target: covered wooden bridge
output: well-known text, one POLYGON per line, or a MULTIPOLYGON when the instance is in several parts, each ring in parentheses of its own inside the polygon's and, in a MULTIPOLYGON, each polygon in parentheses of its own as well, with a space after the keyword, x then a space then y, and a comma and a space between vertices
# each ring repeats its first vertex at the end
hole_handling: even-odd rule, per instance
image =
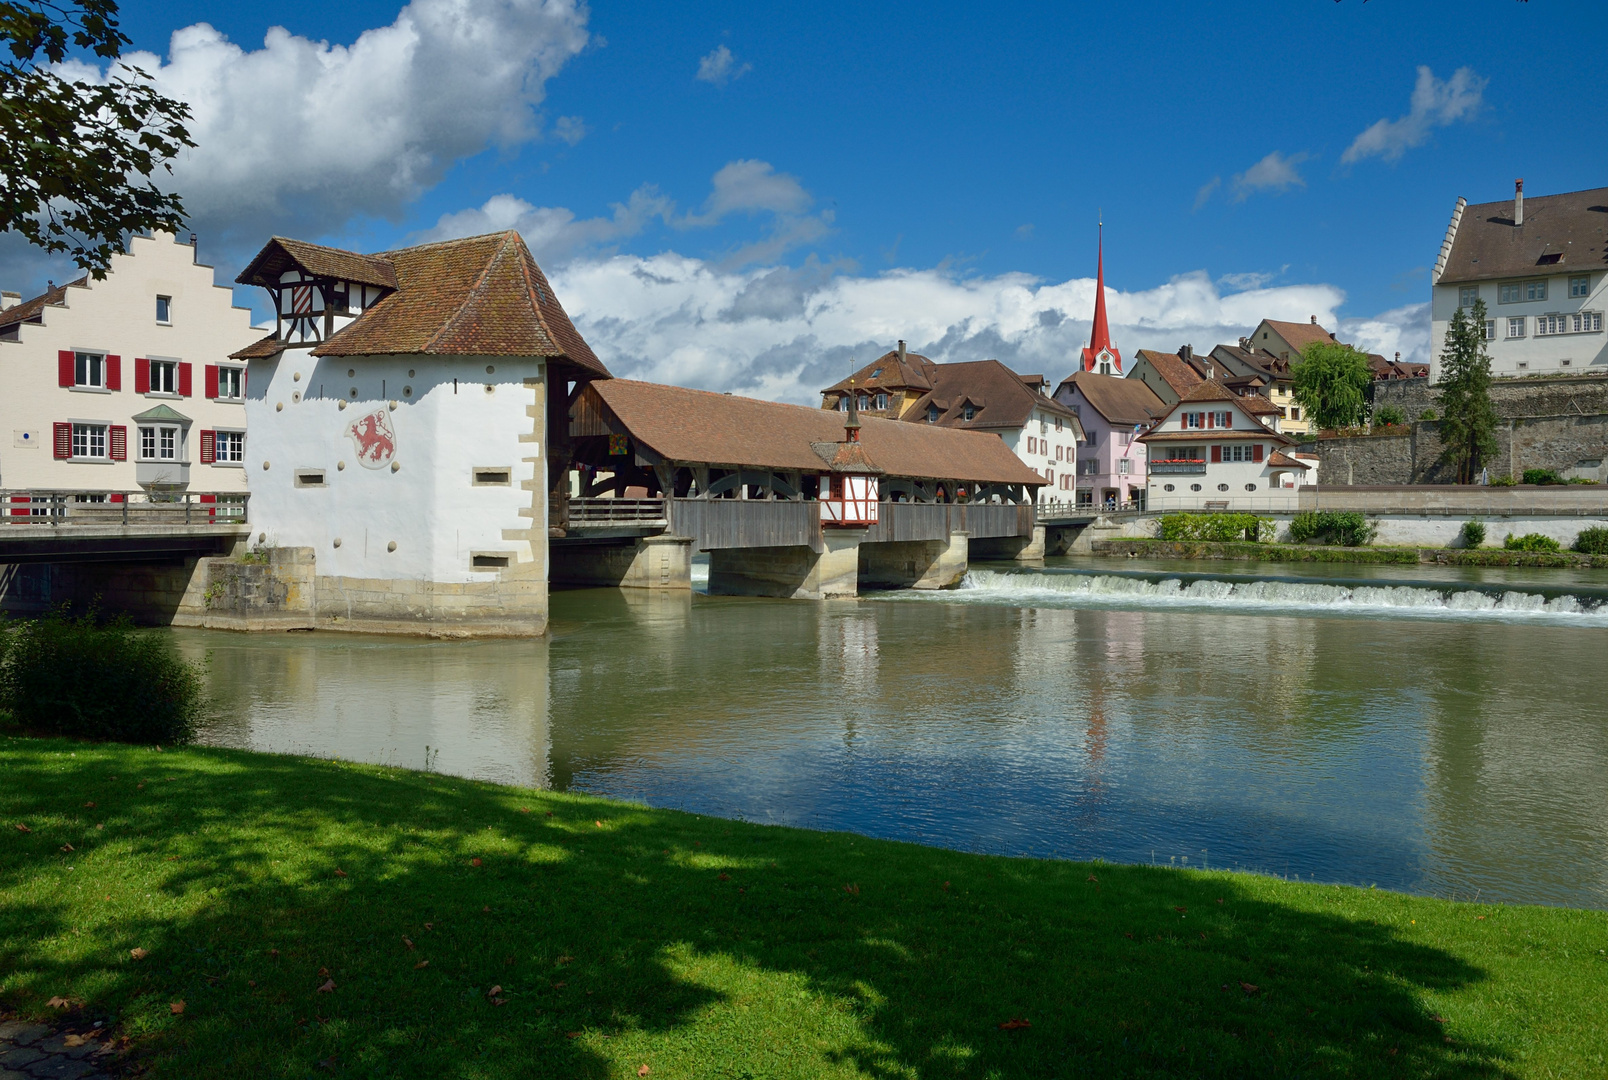
POLYGON ((867 417, 857 430, 858 456, 878 473, 880 499, 870 524, 842 529, 822 521, 823 481, 835 475, 837 452, 847 439, 842 413, 622 379, 588 383, 573 400, 569 427, 573 497, 554 500, 552 561, 554 582, 687 587, 692 551, 710 553, 710 592, 808 597, 855 595, 860 587, 945 587, 959 581, 973 552, 997 558, 1042 554, 1042 530, 1034 519, 1034 498, 1044 481, 993 434, 867 417))

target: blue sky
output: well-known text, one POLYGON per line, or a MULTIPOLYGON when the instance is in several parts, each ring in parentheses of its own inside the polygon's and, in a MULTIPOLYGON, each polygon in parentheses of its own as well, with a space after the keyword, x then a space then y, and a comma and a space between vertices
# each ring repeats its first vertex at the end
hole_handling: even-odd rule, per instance
MULTIPOLYGON (((594 347, 619 372, 801 400, 830 372, 903 336, 944 360, 993 356, 1061 378, 1088 329, 1097 211, 1105 218, 1107 280, 1118 346, 1210 348, 1267 316, 1322 319, 1369 347, 1423 358, 1428 276, 1455 198, 1506 199, 1519 175, 1531 195, 1608 185, 1608 150, 1601 137, 1602 41, 1608 4, 1501 0, 1057 5, 600 3, 584 8, 522 0, 317 4, 296 1, 250 5, 182 2, 127 5, 124 27, 168 89, 206 103, 200 153, 178 171, 208 258, 230 274, 270 232, 372 249, 489 228, 520 227, 594 347), (224 38, 185 53, 172 34, 206 21, 224 38), (277 98, 302 124, 277 124, 260 110, 277 98)), ((31 271, 6 249, 7 285, 31 271)))

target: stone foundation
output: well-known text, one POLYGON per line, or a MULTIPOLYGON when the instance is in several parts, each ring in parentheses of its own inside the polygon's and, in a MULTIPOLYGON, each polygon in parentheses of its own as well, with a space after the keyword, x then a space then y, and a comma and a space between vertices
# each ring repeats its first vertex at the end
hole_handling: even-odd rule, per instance
POLYGON ((908 541, 885 543, 861 543, 858 555, 858 584, 860 588, 883 588, 946 589, 959 584, 967 572, 969 551, 968 536, 963 532, 952 533, 949 540, 908 541))
POLYGON ((1031 535, 971 539, 969 545, 970 557, 979 560, 1004 560, 1035 561, 1044 559, 1046 551, 1046 526, 1034 525, 1031 535))
POLYGON ((691 538, 671 536, 653 536, 616 543, 556 544, 549 547, 553 584, 634 588, 691 590, 691 538))
POLYGON ((862 529, 823 529, 823 551, 804 546, 715 549, 710 552, 709 592, 715 595, 762 596, 795 599, 853 598, 858 595, 859 548, 866 531, 862 529))

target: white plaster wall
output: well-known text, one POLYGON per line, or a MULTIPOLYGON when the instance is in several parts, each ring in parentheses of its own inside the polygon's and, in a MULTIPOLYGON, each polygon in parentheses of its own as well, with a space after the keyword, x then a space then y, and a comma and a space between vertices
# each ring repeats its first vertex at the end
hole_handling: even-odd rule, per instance
POLYGON ((1024 428, 999 432, 1007 446, 1029 467, 1042 476, 1053 473, 1055 480, 1040 491, 1040 500, 1057 499, 1060 476, 1074 472, 1077 441, 1076 430, 1068 420, 1063 419, 1062 430, 1056 432, 1054 415, 1036 410, 1024 428), (1036 452, 1028 453, 1028 437, 1038 440, 1036 452), (1056 456, 1058 446, 1064 458, 1059 461, 1056 456))
POLYGON ((547 501, 543 441, 529 439, 533 431, 545 434, 543 421, 526 414, 538 401, 539 389, 523 385, 527 378, 544 378, 544 363, 538 358, 428 356, 316 358, 303 348, 250 364, 247 410, 252 433, 248 464, 253 529, 273 545, 313 547, 321 576, 466 582, 496 580, 496 571, 471 570, 471 552, 509 553, 514 564, 546 559, 547 501), (395 436, 397 471, 361 465, 346 426, 377 408, 385 408, 395 436), (472 471, 478 467, 508 468, 512 473, 509 486, 473 486, 472 471), (321 468, 327 488, 295 487, 297 471, 321 468), (504 530, 529 530, 539 537, 540 552, 527 540, 505 540, 504 530))
MULTIPOLYGON (((1591 285, 1587 298, 1568 297, 1568 273, 1530 275, 1526 280, 1543 277, 1548 281, 1546 301, 1499 304, 1499 281, 1463 283, 1477 287, 1487 309, 1487 317, 1497 320, 1496 337, 1487 343, 1493 374, 1506 376, 1566 373, 1590 374, 1608 372, 1608 274, 1590 271, 1591 285), (1535 336, 1536 315, 1572 313, 1583 309, 1605 313, 1604 332, 1535 336), (1522 339, 1506 339, 1506 319, 1510 316, 1526 316, 1526 334, 1522 339), (1528 365, 1522 372, 1517 366, 1521 361, 1528 365)), ((1436 285, 1432 290, 1431 381, 1440 380, 1440 357, 1449 323, 1458 307, 1460 284, 1436 285)))
MULTIPOLYGON (((1373 517, 1368 518, 1379 526, 1375 544, 1432 547, 1451 547, 1459 538, 1466 517, 1436 516, 1413 517, 1396 515, 1373 517)), ((1501 547, 1505 537, 1510 534, 1517 536, 1538 533, 1555 539, 1566 549, 1572 545, 1581 530, 1590 527, 1608 525, 1608 513, 1594 518, 1562 517, 1480 517, 1486 527, 1486 547, 1501 547)))
POLYGON ((235 492, 247 489, 245 471, 238 466, 200 464, 199 430, 246 427, 245 405, 205 398, 205 365, 229 362, 227 356, 263 335, 251 327, 249 309, 233 306, 230 288, 215 285, 213 268, 195 263, 194 248, 163 233, 151 238, 133 237, 127 253, 114 256, 107 278, 66 290, 66 307, 46 307, 43 325, 22 324, 18 341, 0 341, 0 366, 6 374, 6 392, 0 396, 0 487, 17 489, 138 491, 135 474, 138 447, 133 416, 163 402, 190 419, 186 459, 191 464, 189 490, 196 492, 235 492), (128 426, 128 460, 121 462, 72 462, 53 459, 52 423, 74 420, 128 426), (121 357, 121 391, 75 391, 58 385, 59 350, 100 351, 121 357), (191 363, 193 396, 136 395, 134 359, 154 357, 191 363), (172 324, 156 323, 156 296, 172 296, 172 324), (22 432, 33 435, 23 446, 22 432))

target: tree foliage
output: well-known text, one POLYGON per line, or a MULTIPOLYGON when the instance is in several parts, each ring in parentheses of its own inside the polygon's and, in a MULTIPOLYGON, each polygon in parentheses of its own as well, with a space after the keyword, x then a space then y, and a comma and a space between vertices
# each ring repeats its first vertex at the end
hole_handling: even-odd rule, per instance
POLYGON ((1486 310, 1483 300, 1478 300, 1469 311, 1459 307, 1450 321, 1440 359, 1441 387, 1438 403, 1442 417, 1440 430, 1444 459, 1454 467, 1461 483, 1471 482, 1482 461, 1497 452, 1495 432, 1498 419, 1488 391, 1491 383, 1490 360, 1484 338, 1486 310))
POLYGON ((162 229, 175 232, 183 226, 182 205, 178 195, 162 191, 149 179, 183 148, 194 145, 183 122, 191 115, 188 106, 157 93, 144 70, 116 64, 103 84, 64 77, 60 66, 74 50, 115 62, 129 40, 118 29, 116 0, 0 0, 0 232, 16 232, 47 252, 64 253, 100 279, 130 233, 162 229))
POLYGON ((1361 424, 1365 416, 1367 393, 1372 381, 1372 373, 1365 355, 1352 347, 1335 342, 1314 342, 1303 350, 1301 359, 1292 366, 1293 394, 1305 410, 1308 419, 1319 428, 1327 429, 1353 427, 1361 424))

